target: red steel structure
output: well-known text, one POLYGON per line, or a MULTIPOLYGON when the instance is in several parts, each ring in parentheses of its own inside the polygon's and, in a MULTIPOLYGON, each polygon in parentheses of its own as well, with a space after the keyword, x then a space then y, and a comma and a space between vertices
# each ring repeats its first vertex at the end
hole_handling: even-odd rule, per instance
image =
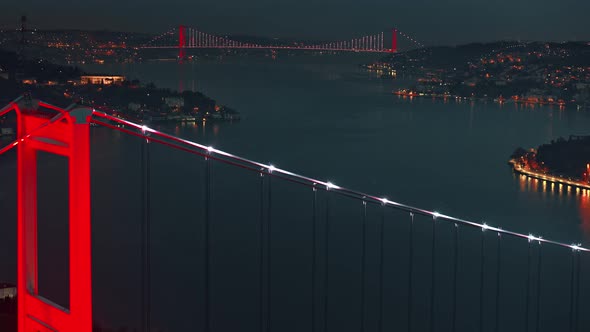
POLYGON ((47 332, 51 331, 70 332, 92 332, 91 246, 90 185, 90 160, 89 121, 93 110, 86 108, 75 108, 63 109, 41 102, 19 98, 0 111, 0 116, 14 110, 17 115, 18 136, 16 141, 0 150, 0 154, 16 146, 18 151, 17 168, 18 207, 17 246, 18 271, 17 276, 18 308, 18 332, 47 332), (58 155, 68 158, 69 178, 69 276, 70 308, 64 308, 39 295, 38 288, 37 207, 37 154, 41 151, 58 155))
MULTIPOLYGON (((436 268, 436 224, 445 223, 454 226, 453 290, 453 327, 457 316, 456 298, 459 244, 459 227, 481 230, 479 282, 480 288, 479 320, 481 331, 484 320, 484 284, 490 283, 485 274, 485 233, 491 233, 497 240, 495 295, 493 302, 496 306, 495 326, 499 327, 501 247, 502 237, 508 237, 528 243, 528 258, 526 267, 527 289, 524 323, 528 326, 533 306, 529 307, 529 295, 533 244, 538 245, 536 265, 536 320, 539 327, 541 283, 541 245, 565 249, 571 256, 571 269, 564 269, 565 276, 570 275, 570 291, 569 322, 570 330, 579 325, 580 272, 582 268, 580 253, 588 254, 590 250, 579 245, 554 241, 530 234, 519 233, 407 205, 298 174, 174 136, 90 108, 73 106, 64 109, 45 103, 21 97, 0 110, 0 117, 13 110, 17 116, 17 140, 0 149, 0 154, 17 147, 18 197, 17 257, 18 332, 92 332, 92 320, 90 153, 90 123, 145 139, 143 160, 145 188, 149 188, 149 162, 148 143, 154 143, 206 158, 206 196, 205 203, 207 227, 205 234, 209 234, 210 185, 211 181, 210 160, 254 172, 264 176, 313 189, 314 193, 321 190, 327 195, 346 197, 362 203, 364 211, 361 248, 366 248, 366 205, 370 204, 410 214, 408 288, 408 326, 412 323, 413 253, 413 229, 414 217, 430 221, 432 226, 430 305, 430 318, 434 316, 436 268), (38 291, 37 244, 37 154, 41 151, 69 158, 69 218, 70 308, 64 308, 41 296, 38 291)), ((143 191, 145 225, 148 230, 144 235, 148 241, 143 243, 146 249, 142 264, 147 281, 142 287, 145 297, 142 301, 142 331, 151 331, 149 267, 149 190, 143 191)), ((270 271, 270 236, 265 240, 261 238, 261 248, 267 245, 266 254, 262 248, 261 255, 267 258, 266 275, 267 284, 260 287, 260 306, 261 318, 266 314, 265 330, 269 330, 271 320, 270 271)), ((210 331, 209 258, 209 241, 207 236, 205 275, 205 331, 210 331)), ((380 281, 375 291, 383 295, 383 236, 380 241, 380 281)), ((365 299, 365 249, 362 250, 362 267, 361 298, 365 299)), ((328 286, 324 290, 323 321, 326 327, 328 320, 328 286)), ((267 191, 261 190, 261 204, 266 193, 268 211, 272 210, 270 184, 267 180, 267 191)), ((363 325, 367 305, 364 300, 359 305, 363 325)), ((260 218, 261 229, 269 226, 270 219, 260 218)), ((383 298, 377 304, 379 313, 383 312, 383 298)), ((311 314, 315 317, 317 305, 313 300, 311 314)), ((317 210, 314 197, 313 212, 314 226, 317 210)), ((315 284, 312 284, 312 299, 316 298, 315 284)), ((325 259, 325 276, 328 272, 328 260, 325 259)), ((314 257, 312 276, 316 277, 314 257)), ((510 289, 506 296, 517 294, 510 289)), ((429 323, 432 330, 435 326, 431 318, 429 323)))
POLYGON ((169 30, 162 34, 157 36, 147 43, 137 48, 143 49, 174 49, 178 48, 178 57, 181 59, 185 58, 187 49, 261 49, 284 50, 300 50, 323 51, 346 52, 392 53, 398 52, 398 34, 406 39, 413 45, 419 47, 425 46, 407 35, 396 29, 392 29, 392 48, 386 48, 384 41, 384 33, 382 32, 348 40, 306 44, 301 43, 293 45, 265 45, 254 43, 233 40, 226 36, 218 36, 208 33, 202 32, 194 28, 187 26, 181 25, 176 28, 169 30))
POLYGON ((179 47, 179 53, 178 55, 179 59, 184 59, 186 55, 185 47, 186 45, 186 30, 185 26, 181 25, 180 25, 178 29, 179 29, 179 44, 178 49, 179 47))

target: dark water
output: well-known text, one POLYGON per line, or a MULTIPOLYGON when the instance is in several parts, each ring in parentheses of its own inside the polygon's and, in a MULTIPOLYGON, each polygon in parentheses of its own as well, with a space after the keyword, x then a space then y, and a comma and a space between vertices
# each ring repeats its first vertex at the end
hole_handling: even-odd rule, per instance
MULTIPOLYGON (((517 178, 505 163, 515 147, 533 147, 564 135, 585 135, 590 124, 590 114, 572 110, 465 102, 459 103, 427 99, 401 99, 389 93, 399 82, 379 79, 354 65, 369 59, 358 57, 296 57, 279 59, 229 59, 190 64, 160 63, 92 67, 94 71, 118 72, 173 89, 196 89, 243 113, 242 122, 161 126, 162 130, 233 153, 344 186, 385 196, 389 199, 513 230, 567 242, 590 243, 590 195, 544 190, 538 183, 517 178)), ((211 318, 214 331, 255 331, 259 323, 259 219, 270 213, 272 222, 271 325, 274 331, 310 331, 313 198, 311 190, 272 180, 272 204, 260 203, 261 178, 256 174, 212 163, 211 194, 211 318)), ((203 249, 205 160, 153 145, 152 150, 152 251, 153 325, 168 331, 200 330, 203 325, 203 249)), ((140 140, 102 128, 93 130, 93 227, 95 319, 108 326, 137 326, 139 317, 139 282, 140 140)), ((318 270, 317 275, 318 328, 321 324, 323 303, 324 223, 330 202, 329 330, 351 331, 360 329, 360 279, 362 203, 319 192, 317 199, 318 270)), ((384 330, 406 329, 409 214, 398 211, 386 211, 384 242, 384 330)), ((503 247, 500 331, 524 331, 527 242, 505 239, 503 247)), ((542 270, 541 330, 560 330, 568 321, 570 253, 546 248, 542 270)), ((479 326, 480 231, 461 230, 457 327, 462 331, 471 331, 479 326)), ((413 289, 412 317, 416 331, 428 330, 431 267, 431 220, 417 217, 414 224, 413 289)), ((453 226, 440 223, 437 227, 435 319, 437 330, 450 330, 453 226)), ((14 179, 14 153, 0 162, 3 173, 0 200, 4 230, 0 280, 14 280, 14 179)), ((374 331, 378 318, 378 229, 383 211, 379 207, 367 206, 366 328, 374 331)), ((495 309, 496 235, 486 234, 484 323, 492 331, 495 309)), ((51 285, 67 276, 63 261, 49 258, 39 264, 48 274, 39 281, 51 285)), ((63 228, 53 221, 66 210, 48 209, 47 230, 56 244, 65 239, 63 228)), ((63 168, 59 160, 45 160, 48 183, 60 183, 65 175, 49 171, 63 168)), ((58 257, 65 249, 46 240, 47 256, 58 257)), ((52 205, 63 192, 47 190, 42 204, 52 205)), ((64 297, 60 286, 47 288, 47 297, 64 297)), ((531 273, 536 276, 537 246, 533 246, 531 273)), ((531 305, 531 325, 535 324, 534 300, 531 305)))
POLYGON ((244 119, 241 123, 165 128, 170 132, 231 152, 345 186, 386 196, 394 200, 523 232, 529 232, 568 242, 588 242, 590 234, 590 210, 588 196, 543 192, 540 184, 526 183, 516 179, 506 164, 508 157, 516 147, 535 147, 561 136, 589 134, 590 112, 543 107, 529 108, 518 106, 465 102, 461 104, 424 99, 404 100, 390 94, 397 82, 378 79, 354 66, 367 58, 321 58, 290 58, 273 61, 231 59, 220 63, 191 64, 161 63, 96 68, 119 72, 174 89, 197 89, 242 112, 244 119))

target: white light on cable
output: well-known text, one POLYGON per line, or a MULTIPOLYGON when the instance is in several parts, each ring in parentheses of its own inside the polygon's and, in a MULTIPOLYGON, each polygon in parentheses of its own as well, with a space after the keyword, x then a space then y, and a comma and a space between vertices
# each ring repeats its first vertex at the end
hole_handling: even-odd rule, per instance
POLYGON ((330 182, 327 182, 326 185, 327 188, 330 189, 339 189, 339 187, 334 184, 330 182))
POLYGON ((485 223, 483 223, 482 228, 483 231, 488 230, 490 227, 485 223))
POLYGON ((573 244, 569 247, 571 247, 573 251, 579 251, 581 248, 581 244, 573 244))
POLYGON ((276 169, 273 165, 269 165, 268 169, 269 173, 271 173, 276 169))
POLYGON ((390 201, 386 198, 382 198, 381 200, 383 204, 388 204, 389 202, 390 201))
POLYGON ((437 212, 435 212, 432 214, 434 218, 437 218, 441 216, 441 214, 437 212))
POLYGON ((207 149, 209 152, 213 152, 215 150, 212 146, 208 146, 207 149))
POLYGON ((535 237, 534 235, 530 234, 528 236, 528 240, 531 241, 539 241, 543 238, 541 237, 535 237))

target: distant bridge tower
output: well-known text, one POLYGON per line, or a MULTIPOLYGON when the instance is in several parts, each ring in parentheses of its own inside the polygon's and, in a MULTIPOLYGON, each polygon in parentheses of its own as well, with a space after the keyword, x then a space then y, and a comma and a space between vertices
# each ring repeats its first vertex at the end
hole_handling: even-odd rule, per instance
POLYGON ((392 42, 391 53, 393 53, 397 52, 397 34, 398 30, 394 28, 393 30, 392 28, 392 42))
POLYGON ((181 61, 185 58, 186 54, 185 48, 186 44, 186 28, 184 25, 180 25, 178 29, 179 31, 179 44, 178 49, 179 47, 179 52, 178 56, 181 61))

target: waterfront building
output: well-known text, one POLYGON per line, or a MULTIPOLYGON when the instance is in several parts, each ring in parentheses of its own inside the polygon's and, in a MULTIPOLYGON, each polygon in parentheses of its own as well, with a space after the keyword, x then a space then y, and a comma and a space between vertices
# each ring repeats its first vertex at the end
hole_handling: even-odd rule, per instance
POLYGON ((92 84, 93 85, 101 85, 120 84, 125 80, 125 76, 117 75, 84 75, 80 77, 80 83, 84 85, 92 84))

